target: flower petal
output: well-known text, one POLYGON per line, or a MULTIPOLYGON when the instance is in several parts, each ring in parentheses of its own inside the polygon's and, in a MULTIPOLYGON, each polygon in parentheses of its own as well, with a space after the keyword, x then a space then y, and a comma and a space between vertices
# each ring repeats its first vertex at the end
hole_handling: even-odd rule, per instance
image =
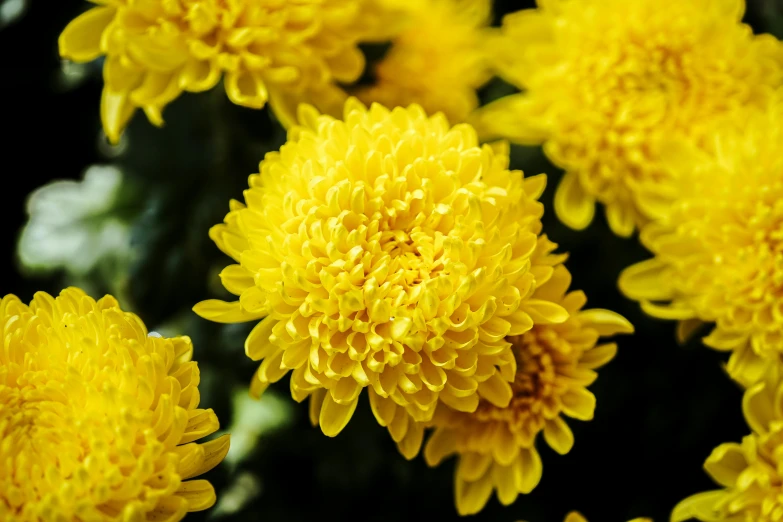
POLYGON ((355 410, 358 403, 358 397, 351 402, 346 404, 339 404, 333 400, 330 393, 326 393, 324 397, 322 406, 320 411, 319 422, 322 431, 326 436, 333 437, 339 434, 344 428, 350 420, 355 410))
POLYGON ((64 58, 79 62, 86 62, 94 60, 102 54, 101 43, 104 30, 114 20, 117 10, 113 7, 97 7, 87 11, 70 22, 60 35, 58 42, 60 55, 64 58))
POLYGON ((463 516, 474 514, 480 512, 488 501, 491 495, 493 487, 492 477, 490 473, 486 473, 480 479, 474 482, 466 482, 458 477, 456 480, 455 493, 457 509, 458 513, 463 516))
POLYGON ((658 301, 669 300, 673 298, 672 290, 669 284, 669 266, 658 259, 654 258, 633 265, 625 269, 621 274, 618 283, 620 289, 628 298, 636 300, 653 300, 658 301))
POLYGON ((563 177, 558 186, 555 194, 554 203, 555 211, 559 219, 570 228, 577 230, 582 230, 589 226, 593 219, 595 211, 595 199, 585 192, 576 173, 567 172, 563 177))
POLYGON ((627 319, 613 311, 602 309, 583 310, 577 314, 577 318, 588 326, 598 331, 600 336, 611 336, 620 333, 625 333, 630 334, 634 332, 634 327, 627 319))
POLYGON ((201 511, 209 508, 213 506, 216 500, 216 495, 213 487, 207 480, 190 480, 182 483, 176 492, 176 495, 183 498, 187 501, 187 508, 189 512, 201 511))
POLYGON ((250 321, 259 319, 266 314, 252 314, 243 310, 238 301, 232 302, 226 302, 218 300, 206 300, 197 304, 193 307, 193 311, 202 318, 219 323, 237 323, 250 321))
POLYGON ((723 490, 712 490, 714 491, 703 492, 692 496, 685 499, 676 505, 671 514, 670 522, 684 522, 692 519, 696 519, 705 522, 722 522, 726 520, 717 508, 717 505, 721 503, 727 495, 727 492, 723 490))
POLYGON ((748 467, 748 463, 740 444, 732 443, 725 443, 715 448, 704 464, 704 468, 715 481, 721 485, 727 487, 734 487, 740 473, 748 467))
POLYGON ((573 446, 574 442, 574 436, 570 428, 564 420, 559 415, 553 419, 546 421, 544 428, 544 437, 549 446, 559 454, 563 455, 569 452, 573 446))

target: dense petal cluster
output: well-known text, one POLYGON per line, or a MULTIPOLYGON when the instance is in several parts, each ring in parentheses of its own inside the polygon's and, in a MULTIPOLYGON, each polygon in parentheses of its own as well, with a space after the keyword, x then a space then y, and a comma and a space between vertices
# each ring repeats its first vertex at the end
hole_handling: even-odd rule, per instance
POLYGON ((206 301, 194 307, 198 314, 213 321, 236 322, 264 319, 252 330, 245 344, 247 356, 262 362, 250 388, 256 394, 291 371, 291 393, 297 401, 312 396, 311 408, 325 435, 337 435, 350 420, 362 390, 367 387, 376 417, 389 420, 398 408, 406 425, 419 426, 410 434, 412 446, 419 446, 422 432, 418 423, 429 421, 440 402, 467 413, 475 410, 481 396, 503 408, 510 401, 515 362, 507 336, 524 334, 535 324, 560 323, 568 317, 563 306, 531 297, 537 286, 547 279, 564 256, 550 254, 554 247, 540 232, 543 207, 537 200, 545 185, 545 176, 525 178, 520 171, 508 171, 508 146, 479 146, 474 129, 464 124, 451 127, 441 113, 430 117, 417 105, 390 111, 375 103, 369 110, 353 98, 345 106, 344 122, 319 113, 309 106, 300 107, 301 126, 294 127, 281 151, 268 154, 245 192, 245 204, 233 202, 224 223, 209 232, 219 247, 237 262, 220 274, 225 288, 240 298, 236 302, 206 301), (416 423, 407 423, 406 412, 416 423))
POLYGON ((229 447, 228 435, 203 444, 193 442, 218 430, 218 421, 212 410, 199 409, 199 370, 191 359, 193 348, 187 336, 169 339, 150 336, 137 316, 120 310, 114 298, 107 296, 96 302, 79 290, 71 287, 55 298, 40 291, 28 307, 12 295, 0 299, 0 439, 0 519, 22 522, 61 521, 180 521, 187 512, 206 509, 215 502, 215 492, 207 480, 186 480, 210 470, 222 460, 229 447))
POLYGON ((559 265, 549 280, 535 291, 534 298, 560 305, 569 312, 569 320, 557 325, 537 325, 524 334, 510 337, 516 362, 516 375, 512 384, 513 397, 506 408, 483 400, 474 413, 457 412, 444 407, 439 408, 433 420, 435 431, 425 446, 425 457, 429 465, 434 466, 447 456, 455 454, 459 457, 456 473, 456 503, 459 513, 464 515, 477 513, 484 507, 494 490, 502 504, 509 505, 521 494, 530 493, 539 483, 544 468, 534 442, 541 431, 547 444, 560 454, 569 453, 575 439, 563 416, 584 420, 592 420, 596 403, 595 396, 586 389, 597 377, 595 370, 613 359, 617 349, 614 343, 597 344, 601 336, 633 332, 633 326, 619 314, 603 309, 582 310, 587 298, 582 291, 567 292, 572 279, 565 266, 559 265))
POLYGON ((714 328, 703 342, 714 349, 733 351, 727 367, 732 376, 746 386, 755 382, 767 367, 783 356, 783 156, 779 153, 783 139, 783 96, 764 113, 750 114, 716 132, 709 155, 701 155, 689 150, 673 150, 670 156, 676 168, 689 174, 680 198, 665 221, 648 225, 643 231, 640 239, 656 257, 630 267, 621 275, 620 286, 626 295, 641 302, 644 310, 655 317, 680 320, 680 336, 684 338, 702 323, 716 323, 714 328))
POLYGON ((699 493, 684 500, 672 511, 671 522, 677 522, 694 519, 706 522, 778 522, 783 512, 783 430, 783 385, 780 365, 772 365, 761 381, 746 391, 743 400, 743 412, 752 433, 744 438, 741 443, 726 443, 716 447, 704 464, 705 470, 722 489, 699 493))
POLYGON ((350 83, 358 79, 364 70, 365 59, 357 44, 361 41, 387 37, 396 23, 371 0, 238 0, 229 2, 222 0, 93 0, 99 5, 75 19, 60 36, 60 55, 75 61, 89 61, 105 54, 104 75, 105 85, 101 102, 101 115, 106 135, 115 143, 137 107, 143 109, 150 121, 157 125, 162 124, 162 109, 184 91, 197 92, 211 89, 225 76, 225 89, 232 102, 243 106, 261 109, 268 101, 284 124, 292 123, 298 102, 306 101, 332 113, 339 113, 346 96, 337 82, 350 83))
POLYGON ((357 96, 367 103, 376 102, 389 107, 419 104, 430 114, 442 111, 451 122, 462 122, 478 105, 477 90, 491 78, 490 65, 483 42, 487 26, 491 20, 491 0, 417 0, 409 14, 405 29, 394 38, 387 54, 375 67, 375 84, 358 92, 357 96))
POLYGON ((525 92, 500 99, 479 112, 474 122, 480 133, 530 144, 542 143, 549 158, 567 171, 556 192, 555 209, 562 222, 578 230, 592 222, 596 201, 604 204, 608 224, 617 235, 630 236, 636 227, 665 215, 678 189, 677 175, 662 164, 662 143, 672 138, 699 145, 718 119, 749 106, 765 106, 772 91, 783 83, 783 44, 770 35, 754 36, 748 26, 741 24, 745 0, 539 0, 539 9, 516 12, 505 17, 502 32, 493 47, 500 74, 525 92))

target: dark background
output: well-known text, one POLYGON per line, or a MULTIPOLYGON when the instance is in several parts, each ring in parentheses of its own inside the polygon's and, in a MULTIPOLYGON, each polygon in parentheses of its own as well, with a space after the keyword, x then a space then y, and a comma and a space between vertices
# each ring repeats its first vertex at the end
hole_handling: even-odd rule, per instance
MULTIPOLYGON (((577 440, 572 452, 561 457, 539 442, 544 464, 543 480, 531 495, 521 496, 512 507, 504 508, 493 498, 476 521, 559 522, 569 510, 579 510, 593 521, 623 521, 643 515, 665 522, 673 505, 687 495, 714 487, 700 466, 714 446, 727 441, 737 441, 748 432, 740 410, 741 391, 725 376, 722 367, 723 355, 700 346, 697 340, 682 348, 674 341, 674 324, 644 317, 636 305, 620 296, 615 283, 621 269, 647 256, 635 239, 624 240, 611 235, 601 214, 586 232, 574 233, 556 222, 550 201, 561 172, 549 164, 537 148, 513 148, 512 166, 533 174, 546 171, 551 177, 544 201, 548 209, 544 230, 571 255, 568 265, 576 287, 586 291, 590 307, 605 307, 622 313, 636 325, 636 335, 621 338, 619 356, 602 371, 592 389, 599 401, 594 422, 569 421, 577 440)), ((129 129, 127 152, 113 160, 122 165, 130 181, 129 219, 133 224, 134 263, 119 284, 128 297, 123 306, 140 314, 151 330, 174 318, 196 344, 196 357, 203 372, 202 404, 215 408, 225 428, 233 420, 229 390, 248 381, 256 366, 241 353, 246 326, 224 327, 203 322, 187 311, 196 302, 217 292, 214 270, 227 262, 207 238, 208 227, 223 220, 229 197, 238 198, 265 151, 277 148, 284 137, 265 111, 250 111, 229 105, 222 92, 183 96, 166 110, 167 127, 154 130, 139 113, 129 129)), ((23 17, 0 31, 1 97, 4 110, 0 122, 1 181, 0 294, 14 293, 27 302, 38 289, 57 294, 67 279, 62 273, 23 274, 15 257, 18 234, 26 220, 25 199, 32 190, 55 179, 80 179, 88 165, 108 162, 99 129, 100 66, 75 85, 65 86, 57 51, 57 36, 67 22, 88 6, 79 0, 31 1, 23 17)), ((316 520, 360 520, 371 521, 458 520, 453 504, 452 460, 437 469, 428 469, 421 458, 408 463, 397 452, 385 430, 377 426, 365 401, 346 430, 333 440, 308 426, 306 405, 295 407, 291 425, 263 435, 257 448, 233 472, 221 467, 207 475, 218 490, 218 498, 245 471, 260 481, 260 493, 227 520, 311 521, 316 520)), ((781 4, 761 0, 749 6, 747 20, 758 31, 780 32, 781 4)), ((495 3, 498 16, 533 3, 502 0, 495 3)), ((206 520, 210 512, 190 514, 186 520, 206 520)), ((483 92, 488 97, 504 88, 494 83, 483 92)), ((284 397, 288 388, 286 378, 277 388, 284 397)), ((97 287, 112 287, 95 275, 97 287)))

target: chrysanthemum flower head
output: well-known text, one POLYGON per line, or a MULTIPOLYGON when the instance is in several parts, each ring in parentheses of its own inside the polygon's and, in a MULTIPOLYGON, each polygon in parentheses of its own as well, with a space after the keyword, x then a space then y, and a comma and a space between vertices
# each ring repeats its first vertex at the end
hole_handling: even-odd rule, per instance
POLYGON ((539 9, 516 12, 504 18, 502 33, 493 47, 500 74, 524 92, 503 98, 479 111, 475 120, 479 133, 528 144, 542 143, 549 158, 567 171, 556 192, 555 209, 561 220, 572 228, 583 229, 593 220, 595 202, 603 203, 610 228, 619 236, 630 236, 634 228, 665 215, 677 191, 677 176, 662 164, 661 143, 675 138, 698 145, 717 119, 749 106, 764 106, 771 92, 783 82, 783 44, 769 35, 754 36, 749 27, 740 23, 744 8, 744 0, 539 0, 539 9))
POLYGON ((671 522, 679 522, 694 519, 704 522, 731 522, 735 521, 772 522, 780 521, 783 510, 783 401, 783 384, 780 365, 772 365, 765 374, 763 379, 745 392, 742 405, 744 416, 752 432, 739 443, 726 443, 716 447, 703 466, 713 480, 723 488, 694 495, 680 502, 672 512, 671 522))
MULTIPOLYGON (((551 254, 553 245, 540 234, 543 207, 537 200, 546 182, 543 176, 524 178, 520 171, 509 171, 507 147, 479 146, 475 132, 466 124, 451 127, 441 113, 429 118, 418 105, 388 110, 377 104, 368 109, 352 98, 345 106, 344 122, 318 113, 310 106, 300 108, 302 126, 294 127, 281 150, 267 155, 245 194, 245 204, 233 201, 225 222, 209 232, 217 245, 237 262, 221 273, 225 288, 240 298, 235 302, 205 301, 194 308, 202 317, 221 322, 260 321, 244 345, 248 356, 262 362, 250 388, 258 393, 291 371, 291 393, 297 401, 312 396, 311 409, 325 434, 332 436, 341 431, 353 414, 361 391, 367 388, 377 418, 390 419, 400 407, 418 422, 430 421, 438 402, 460 411, 475 411, 480 396, 500 406, 508 405, 516 363, 506 336, 523 334, 536 323, 560 323, 568 316, 563 306, 530 297, 537 286, 550 277, 561 256, 551 254)), ((422 426, 412 422, 413 429, 408 435, 412 448, 421 444, 422 426)))
POLYGON ((510 505, 519 495, 531 492, 539 482, 544 468, 534 442, 541 431, 547 444, 560 454, 569 453, 575 439, 563 416, 584 420, 592 420, 596 403, 595 397, 587 388, 597 377, 595 370, 612 359, 618 349, 614 343, 597 344, 601 336, 633 332, 633 327, 626 319, 611 311, 600 309, 581 310, 587 301, 582 291, 567 292, 572 279, 566 268, 560 264, 549 280, 536 290, 533 298, 560 305, 569 312, 568 321, 554 325, 537 325, 524 334, 510 337, 516 362, 516 374, 512 384, 513 396, 509 404, 504 407, 483 400, 474 413, 457 412, 444 407, 438 410, 433 420, 435 430, 425 447, 425 457, 429 465, 434 466, 447 456, 456 454, 459 459, 456 471, 455 494, 458 512, 463 515, 477 513, 484 507, 494 490, 502 504, 510 505))
POLYGON ((669 156, 676 169, 688 174, 683 183, 681 197, 665 220, 650 225, 643 230, 641 240, 656 257, 630 267, 621 275, 620 286, 626 295, 641 302, 644 310, 655 317, 680 320, 680 337, 684 338, 702 323, 716 323, 714 328, 703 342, 714 349, 732 351, 727 368, 734 378, 747 386, 756 381, 768 365, 780 360, 783 353, 783 157, 779 151, 783 140, 783 96, 764 113, 755 113, 726 125, 716 133, 708 154, 700 155, 688 150, 673 150, 669 156))
POLYGON ((71 287, 55 298, 40 291, 28 307, 10 294, 0 300, 0 430, 0 519, 24 522, 57 521, 180 521, 187 512, 206 509, 216 501, 213 487, 205 480, 186 480, 210 470, 224 458, 229 446, 228 435, 203 444, 193 442, 219 429, 218 421, 212 410, 199 409, 199 370, 191 359, 193 348, 188 337, 170 338, 150 337, 139 317, 122 311, 110 295, 96 302, 79 290, 71 287))
POLYGON ((260 109, 268 102, 285 125, 293 121, 296 105, 302 101, 312 102, 324 111, 339 112, 346 97, 337 82, 349 83, 358 79, 364 68, 365 61, 357 42, 387 37, 396 23, 388 16, 382 17, 373 0, 168 0, 133 1, 129 0, 93 0, 99 5, 75 19, 63 32, 59 40, 61 56, 76 61, 89 61, 105 54, 104 75, 105 85, 101 102, 101 115, 106 135, 115 143, 136 109, 141 108, 153 124, 162 125, 162 109, 184 91, 197 92, 212 89, 224 76, 226 92, 233 103, 260 109))
POLYGON ((405 28, 393 40, 390 50, 375 68, 376 84, 361 90, 356 95, 366 103, 377 102, 390 107, 419 103, 428 113, 443 112, 451 122, 461 122, 479 105, 476 90, 491 78, 490 65, 484 44, 486 28, 491 20, 491 0, 416 0, 410 8, 405 28))

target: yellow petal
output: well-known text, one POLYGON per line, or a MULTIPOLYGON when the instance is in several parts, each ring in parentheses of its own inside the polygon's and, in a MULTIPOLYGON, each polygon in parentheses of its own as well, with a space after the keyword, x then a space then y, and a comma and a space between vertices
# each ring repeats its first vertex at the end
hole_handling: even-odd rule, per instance
POLYGON ((514 462, 515 478, 518 491, 525 494, 529 493, 539 484, 542 474, 543 468, 540 456, 535 448, 525 448, 520 451, 520 457, 514 462))
POLYGON ((388 424, 388 430, 393 440, 398 443, 404 438, 407 433, 409 425, 411 421, 410 417, 406 411, 402 408, 397 408, 395 415, 391 423, 388 424))
POLYGON ((649 315, 660 319, 683 320, 691 319, 695 317, 695 312, 690 308, 684 305, 659 305, 646 301, 642 301, 641 304, 642 310, 649 315))
POLYGON ((745 387, 751 386, 761 380, 765 372, 770 368, 769 359, 763 358, 756 354, 752 347, 747 344, 736 349, 732 354, 726 366, 726 368, 731 377, 745 387))
POLYGON ((96 59, 102 54, 101 43, 103 32, 114 18, 116 13, 116 8, 110 7, 96 7, 82 14, 69 23, 59 37, 58 44, 61 57, 78 62, 86 62, 96 59))
POLYGON ((193 307, 193 311, 202 318, 219 323, 237 323, 260 319, 266 314, 252 314, 243 310, 238 301, 232 302, 226 302, 218 300, 206 300, 199 303, 193 307))
POLYGON ((187 500, 181 496, 172 496, 161 497, 151 512, 147 512, 142 515, 145 522, 177 522, 181 521, 189 510, 189 504, 187 500))
POLYGON ((411 460, 417 456, 421 448, 423 441, 424 429, 422 424, 417 422, 410 422, 406 433, 402 440, 397 443, 397 446, 400 452, 407 460, 411 460))
POLYGON ((569 512, 564 521, 565 522, 588 522, 586 518, 580 513, 576 512, 569 512))
POLYGON ((515 143, 526 145, 539 145, 548 137, 548 132, 545 126, 540 123, 544 121, 540 116, 542 108, 536 101, 524 95, 509 95, 501 98, 475 111, 468 117, 467 122, 474 127, 482 141, 487 141, 501 137, 515 143))
POLYGON ((233 102, 238 105, 258 109, 263 108, 269 98, 269 94, 266 86, 259 73, 247 70, 241 69, 237 71, 227 73, 225 77, 225 88, 229 98, 233 102))
POLYGON ((600 336, 611 336, 620 333, 627 333, 629 334, 634 332, 634 327, 627 319, 613 311, 602 309, 591 309, 582 311, 578 313, 578 319, 592 328, 598 331, 600 336))
POLYGON ((492 468, 492 473, 493 483, 496 490, 499 501, 505 506, 511 505, 516 499, 518 495, 516 488, 515 477, 514 472, 511 466, 502 466, 496 463, 492 468))
POLYGON ((319 418, 319 424, 324 435, 331 437, 338 435, 350 420, 356 408, 358 401, 358 397, 350 403, 341 405, 335 402, 332 398, 330 393, 326 393, 323 400, 319 418))
POLYGON ((356 47, 350 46, 344 49, 343 52, 333 58, 328 59, 328 63, 330 71, 335 79, 339 82, 349 84, 355 82, 361 75, 365 67, 365 58, 363 53, 356 47))
POLYGON ((254 286, 253 274, 240 265, 236 264, 228 266, 222 270, 219 276, 224 287, 231 293, 238 296, 242 294, 243 291, 252 286, 254 286))
POLYGON ((268 317, 257 324, 251 331, 245 341, 245 353, 252 360, 257 361, 270 356, 278 348, 269 341, 273 329, 278 323, 278 321, 268 317))
POLYGON ((480 396, 499 408, 504 408, 508 406, 513 395, 513 392, 509 383, 501 377, 499 373, 494 373, 490 378, 483 382, 479 383, 477 390, 480 396))
POLYGON ((676 334, 677 339, 680 344, 684 344, 692 337, 695 332, 701 328, 704 324, 700 319, 690 319, 688 320, 679 321, 677 325, 676 334))
POLYGON ((567 310, 561 306, 552 302, 534 299, 529 299, 521 306, 524 310, 533 320, 535 324, 557 324, 565 322, 569 318, 569 314, 567 310))
POLYGON ((261 370, 259 365, 259 367, 254 374, 249 387, 249 395, 253 398, 259 400, 268 387, 270 383, 262 379, 260 372, 261 370))
POLYGON ((221 75, 221 71, 218 65, 212 60, 205 60, 191 59, 183 68, 178 77, 178 84, 181 89, 191 92, 201 92, 209 90, 219 82, 221 75))
POLYGON ((765 382, 761 382, 748 389, 744 394, 742 404, 743 413, 748 424, 751 429, 758 434, 762 434, 767 432, 771 423, 775 420, 777 416, 775 410, 774 397, 768 388, 769 384, 765 382))
POLYGON ((596 400, 594 394, 583 388, 569 390, 562 398, 563 412, 569 416, 581 420, 591 420, 594 415, 596 400))
POLYGON ((457 467, 456 472, 459 479, 469 482, 473 482, 478 480, 486 474, 492 463, 492 456, 489 454, 485 454, 474 452, 469 452, 460 456, 457 467))
POLYGON ((546 421, 544 428, 544 437, 549 446, 559 454, 563 455, 569 452, 573 446, 574 442, 574 437, 570 428, 567 424, 561 417, 558 416, 553 419, 546 421))
POLYGON ((673 298, 672 290, 668 283, 669 277, 669 267, 659 260, 654 258, 638 263, 627 268, 621 273, 618 283, 619 288, 628 298, 636 300, 653 300, 658 301, 669 300, 673 298))
POLYGON ((327 391, 325 390, 317 390, 310 396, 309 407, 309 416, 312 426, 318 426, 320 416, 323 404, 327 391))
POLYGON ((616 354, 617 350, 617 346, 614 342, 597 346, 585 352, 579 361, 579 367, 590 369, 595 369, 600 367, 612 360, 616 354))
POLYGON ((702 339, 705 345, 717 350, 723 350, 727 351, 731 350, 735 350, 746 344, 748 339, 748 334, 737 332, 729 332, 716 328, 711 331, 711 333, 702 339))
POLYGON ((559 219, 568 226, 576 230, 583 230, 592 222, 595 211, 595 199, 584 191, 578 177, 575 173, 568 172, 563 177, 557 188, 555 195, 554 202, 555 211, 559 219))
POLYGON ((635 227, 635 214, 633 206, 628 202, 615 202, 605 205, 605 214, 611 230, 617 235, 625 238, 629 237, 633 234, 635 227))
POLYGON ((697 494, 685 499, 675 506, 671 514, 670 522, 684 522, 692 519, 696 519, 705 522, 722 522, 726 519, 721 515, 716 506, 722 502, 727 494, 725 490, 715 490, 697 494))
POLYGON ((176 495, 183 498, 187 501, 189 512, 200 511, 207 509, 213 506, 216 500, 216 495, 213 487, 207 480, 190 480, 182 483, 176 492, 176 495))
POLYGON ((487 473, 476 482, 466 482, 458 477, 456 480, 455 492, 456 504, 458 513, 463 516, 474 514, 480 512, 488 501, 491 495, 493 487, 491 473, 487 473))
POLYGON ((113 144, 117 144, 122 133, 133 115, 138 108, 130 102, 128 92, 111 92, 105 86, 102 92, 100 111, 102 123, 104 131, 109 141, 113 144))
POLYGON ((525 193, 532 198, 537 200, 543 193, 546 187, 547 181, 547 174, 540 174, 535 176, 525 177, 523 181, 523 185, 525 193))
POLYGON ((435 467, 446 457, 456 452, 456 438, 453 430, 442 428, 436 428, 435 432, 430 436, 425 447, 424 455, 426 463, 431 467, 435 467))
POLYGON ((220 426, 217 416, 211 408, 206 410, 192 410, 188 413, 189 417, 185 430, 179 442, 181 444, 186 444, 211 434, 218 430, 220 426))
POLYGON ((726 487, 734 487, 739 474, 749 466, 742 449, 741 445, 734 443, 725 443, 715 448, 704 464, 704 468, 717 483, 726 487))
POLYGON ((378 423, 384 427, 390 424, 393 420, 397 409, 397 405, 392 399, 379 396, 371 387, 369 393, 371 409, 378 423))

